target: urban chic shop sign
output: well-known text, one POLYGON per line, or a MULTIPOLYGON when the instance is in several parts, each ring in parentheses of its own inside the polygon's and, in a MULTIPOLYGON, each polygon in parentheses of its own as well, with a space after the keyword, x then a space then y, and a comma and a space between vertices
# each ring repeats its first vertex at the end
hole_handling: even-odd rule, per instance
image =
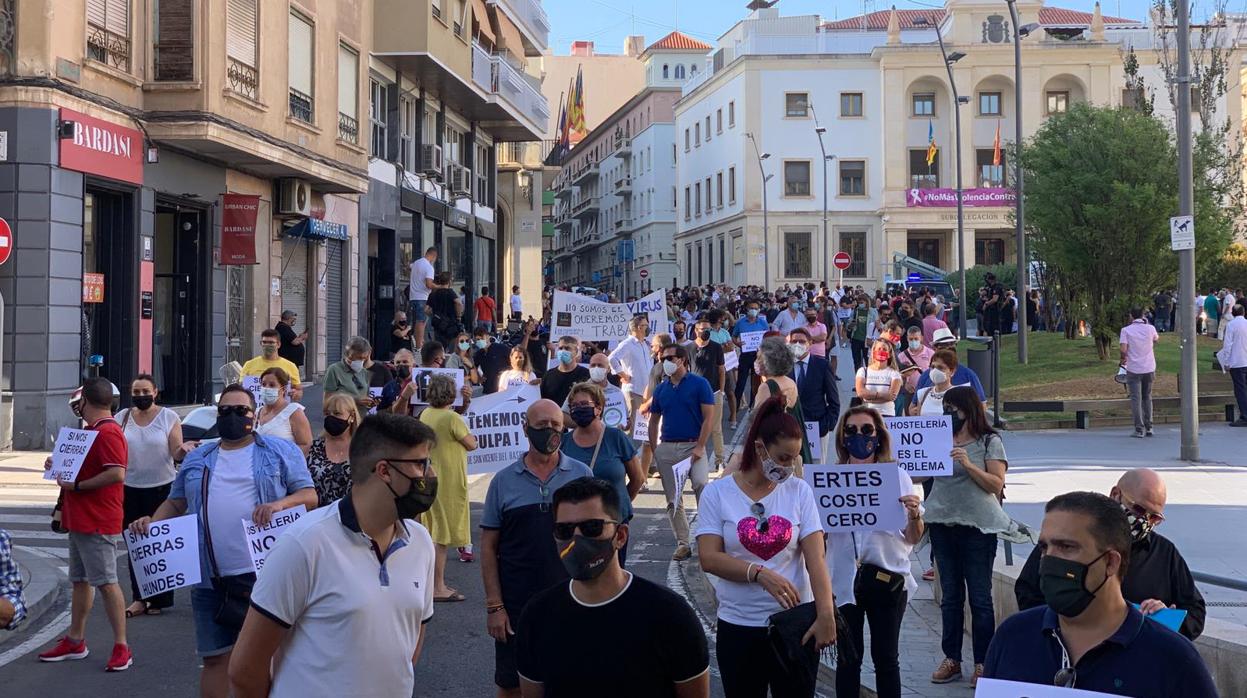
POLYGON ((60 142, 60 167, 137 184, 143 184, 143 155, 145 151, 145 143, 141 132, 62 107, 60 111, 61 123, 72 122, 74 126, 72 137, 61 137, 60 142))
POLYGON ((257 263, 255 239, 260 196, 227 193, 222 195, 222 225, 220 265, 251 265, 257 263))
MULTIPOLYGON (((1017 203, 1014 190, 1003 188, 972 188, 963 190, 962 196, 963 208, 970 207, 1013 206, 1017 203)), ((906 207, 956 207, 957 203, 956 189, 944 188, 927 188, 923 189, 908 189, 906 207)))

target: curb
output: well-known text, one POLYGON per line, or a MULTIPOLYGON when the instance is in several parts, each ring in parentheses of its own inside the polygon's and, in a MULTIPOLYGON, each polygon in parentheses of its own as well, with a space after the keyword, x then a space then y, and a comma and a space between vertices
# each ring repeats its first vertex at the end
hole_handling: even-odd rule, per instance
POLYGON ((23 594, 27 609, 27 618, 21 623, 24 628, 38 621, 43 614, 54 606, 59 597, 60 590, 68 576, 59 570, 59 561, 20 546, 14 546, 13 555, 23 581, 23 594))

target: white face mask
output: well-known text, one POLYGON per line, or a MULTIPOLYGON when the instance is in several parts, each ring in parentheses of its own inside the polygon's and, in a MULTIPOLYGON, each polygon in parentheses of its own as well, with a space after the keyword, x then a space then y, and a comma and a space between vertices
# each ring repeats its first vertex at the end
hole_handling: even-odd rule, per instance
POLYGON ((796 359, 800 359, 804 357, 808 350, 807 345, 794 343, 787 345, 790 352, 796 359))
POLYGON ((937 368, 931 368, 930 373, 930 378, 933 384, 937 385, 942 384, 948 379, 947 374, 943 371, 937 368))
POLYGON ((591 366, 589 369, 590 376, 592 381, 600 383, 606 380, 608 368, 598 367, 591 366))
POLYGON ((354 360, 349 362, 349 365, 352 370, 356 372, 363 370, 364 366, 364 360, 354 360))
POLYGON ((271 405, 278 401, 280 393, 280 389, 275 387, 262 387, 260 393, 261 401, 266 405, 271 405))
POLYGON ((671 377, 678 371, 679 366, 674 361, 664 360, 663 363, 663 371, 666 376, 671 377))

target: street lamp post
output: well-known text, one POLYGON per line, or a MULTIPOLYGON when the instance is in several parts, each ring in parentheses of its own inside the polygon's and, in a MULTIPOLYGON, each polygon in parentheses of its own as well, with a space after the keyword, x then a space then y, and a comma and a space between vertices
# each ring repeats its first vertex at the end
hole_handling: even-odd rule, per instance
POLYGON ((745 134, 753 144, 762 181, 762 193, 763 225, 764 229, 763 240, 764 284, 764 292, 769 292, 769 236, 768 217, 767 184, 773 176, 766 173, 763 163, 772 155, 768 152, 761 152, 754 136, 751 132, 745 134))
MULTIPOLYGON (((1181 361, 1179 377, 1181 424, 1180 456, 1182 460, 1195 461, 1199 459, 1197 350, 1193 301, 1195 297, 1195 267, 1194 248, 1178 251, 1180 277, 1181 339, 1181 361)), ((1176 9, 1177 39, 1176 45, 1178 65, 1174 82, 1178 97, 1176 122, 1179 189, 1178 215, 1193 215, 1193 200, 1190 47, 1190 27, 1189 8, 1186 2, 1178 2, 1176 9)))
POLYGON ((1015 175, 1014 181, 1016 202, 1015 223, 1018 307, 1017 312, 1018 334, 1018 360, 1020 364, 1028 363, 1028 336, 1026 290, 1026 283, 1029 277, 1029 269, 1024 228, 1024 205, 1023 198, 1024 184, 1022 164, 1020 156, 1023 136, 1022 113, 1022 102, 1021 39, 1039 27, 1035 22, 1019 27, 1019 17, 1016 7, 1016 0, 1006 0, 1010 13, 1013 27, 1015 94, 1015 152, 1013 156, 1015 175))
POLYGON ((822 159, 823 176, 822 180, 823 196, 822 209, 822 228, 824 255, 824 272, 827 281, 830 281, 830 252, 831 242, 828 232, 828 164, 836 157, 827 153, 823 137, 828 129, 819 125, 817 114, 814 110, 814 105, 811 101, 809 106, 815 125, 815 132, 818 138, 822 159))
POLYGON ((952 65, 966 56, 961 51, 947 52, 939 29, 925 17, 918 17, 913 20, 915 26, 930 26, 934 28, 937 40, 948 77, 954 99, 956 166, 957 223, 959 282, 959 332, 965 337, 968 330, 967 325, 966 308, 968 301, 966 286, 962 170, 962 134, 960 112, 960 106, 970 100, 960 96, 956 86, 952 69, 952 65))

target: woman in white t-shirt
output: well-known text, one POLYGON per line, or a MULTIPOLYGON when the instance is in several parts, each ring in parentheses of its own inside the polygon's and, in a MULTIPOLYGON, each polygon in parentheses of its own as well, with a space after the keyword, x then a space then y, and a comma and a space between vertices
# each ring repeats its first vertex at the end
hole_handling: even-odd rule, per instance
POLYGON ((256 424, 254 430, 258 434, 286 439, 295 443, 306 457, 310 448, 312 440, 310 424, 304 412, 304 408, 300 403, 289 401, 287 387, 290 379, 282 368, 272 367, 261 373, 261 405, 256 414, 256 424))
MULTIPOLYGON (((908 516, 907 527, 901 531, 875 531, 867 533, 831 533, 829 565, 836 601, 846 626, 839 629, 858 651, 841 653, 836 674, 836 696, 856 696, 860 694, 865 622, 870 623, 871 655, 875 669, 878 697, 899 698, 901 694, 899 659, 899 637, 902 618, 910 595, 918 588, 910 570, 910 553, 923 535, 922 509, 910 475, 898 467, 897 471, 902 495, 897 506, 903 506, 908 516)), ((887 463, 893 460, 890 440, 881 413, 863 405, 846 410, 833 436, 839 464, 887 463)))
MULTIPOLYGON (((122 427, 127 444, 128 460, 125 475, 123 513, 125 526, 144 516, 151 516, 167 497, 176 475, 174 459, 182 451, 183 440, 181 424, 177 415, 173 410, 154 404, 159 394, 153 378, 150 374, 139 374, 130 385, 131 407, 120 411, 115 418, 122 427)), ((130 576, 132 603, 126 610, 127 618, 144 614, 157 615, 173 604, 173 592, 161 593, 143 600, 132 570, 130 576)))
POLYGON ((499 374, 498 380, 497 391, 502 392, 515 385, 528 384, 534 384, 539 382, 531 368, 529 356, 523 347, 518 346, 511 349, 509 356, 511 368, 499 374))
POLYGON ((866 405, 886 416, 895 416, 895 402, 903 383, 903 379, 897 367, 894 349, 889 341, 880 339, 874 342, 871 349, 869 363, 857 371, 855 382, 855 394, 866 405))
POLYGON ((784 399, 777 395, 760 404, 747 437, 739 470, 708 485, 700 498, 697 534, 702 569, 712 576, 718 599, 716 652, 726 694, 743 698, 765 698, 769 687, 771 695, 800 698, 814 696, 816 665, 807 673, 784 670, 776 660, 768 640, 768 617, 804 603, 813 603, 818 616, 805 635, 821 650, 835 643, 836 631, 831 585, 824 557, 824 533, 812 489, 805 481, 792 476, 800 457, 803 441, 803 426, 785 411, 784 399))

